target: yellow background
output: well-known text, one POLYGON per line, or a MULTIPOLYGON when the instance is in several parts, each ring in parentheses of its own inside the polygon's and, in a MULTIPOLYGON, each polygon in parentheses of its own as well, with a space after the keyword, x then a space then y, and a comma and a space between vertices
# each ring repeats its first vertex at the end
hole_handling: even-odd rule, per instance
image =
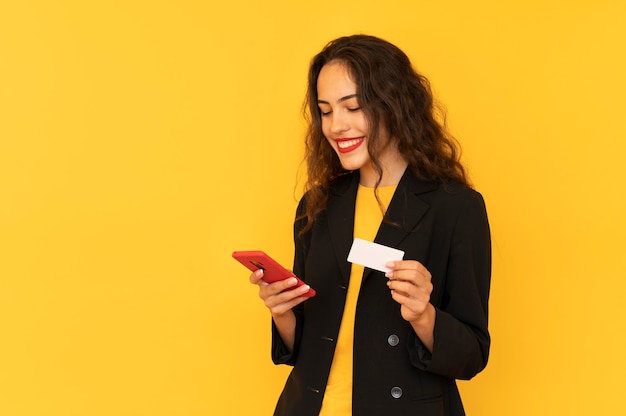
POLYGON ((488 206, 493 234, 494 262, 491 307, 492 355, 487 369, 472 381, 460 383, 469 415, 602 415, 623 413, 626 339, 625 170, 626 2, 614 0, 558 1, 318 1, 305 3, 279 0, 230 2, 157 0, 65 1, 3 0, 0 6, 0 416, 49 415, 270 415, 288 371, 269 362, 269 317, 246 273, 229 255, 235 249, 263 249, 287 265, 292 261, 291 221, 302 184, 302 120, 300 114, 309 59, 331 38, 361 31, 380 36, 404 48, 447 107, 450 126, 463 145, 464 159, 488 206))

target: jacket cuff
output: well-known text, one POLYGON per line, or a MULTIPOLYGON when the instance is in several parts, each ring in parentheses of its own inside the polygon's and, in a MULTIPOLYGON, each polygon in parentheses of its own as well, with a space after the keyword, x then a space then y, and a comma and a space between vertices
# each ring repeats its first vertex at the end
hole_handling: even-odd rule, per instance
POLYGON ((431 362, 432 358, 432 354, 426 347, 414 331, 411 331, 408 341, 408 352, 410 361, 412 365, 422 370, 427 370, 431 362))
POLYGON ((287 347, 283 341, 272 318, 272 342, 271 353, 274 364, 286 364, 291 365, 295 362, 294 355, 287 347))

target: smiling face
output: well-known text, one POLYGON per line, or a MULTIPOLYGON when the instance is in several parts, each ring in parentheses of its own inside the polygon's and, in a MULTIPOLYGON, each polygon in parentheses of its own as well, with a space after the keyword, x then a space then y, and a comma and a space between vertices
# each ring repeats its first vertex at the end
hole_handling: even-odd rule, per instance
POLYGON ((318 106, 320 110, 322 123, 322 132, 337 154, 344 169, 349 170, 356 170, 372 164, 367 147, 367 143, 369 132, 368 122, 359 104, 357 94, 357 87, 345 65, 338 62, 332 62, 325 65, 320 71, 317 82, 318 106))
MULTIPOLYGON (((368 142, 372 137, 367 117, 360 106, 356 83, 352 79, 349 69, 343 62, 331 61, 321 68, 317 81, 317 104, 320 111, 322 132, 338 156, 342 167, 347 170, 360 170, 360 184, 370 187, 374 187, 379 179, 379 174, 376 170, 368 149, 368 142)), ((375 137, 382 142, 383 146, 378 146, 381 150, 377 157, 383 176, 379 186, 397 184, 408 164, 399 153, 395 144, 383 131, 375 137)))

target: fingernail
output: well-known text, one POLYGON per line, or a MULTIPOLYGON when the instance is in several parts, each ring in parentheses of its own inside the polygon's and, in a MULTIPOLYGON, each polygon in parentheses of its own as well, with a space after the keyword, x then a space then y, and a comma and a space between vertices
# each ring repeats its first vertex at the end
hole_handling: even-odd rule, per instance
POLYGON ((255 275, 258 277, 262 276, 263 274, 263 269, 259 269, 255 271, 255 275))
POLYGON ((384 265, 389 268, 393 268, 395 265, 395 263, 393 262, 388 262, 384 265))
POLYGON ((297 283, 297 279, 292 277, 292 278, 289 279, 288 282, 289 285, 293 285, 297 283))
POLYGON ((302 293, 306 293, 310 288, 310 286, 308 285, 305 285, 301 286, 301 291, 302 293))

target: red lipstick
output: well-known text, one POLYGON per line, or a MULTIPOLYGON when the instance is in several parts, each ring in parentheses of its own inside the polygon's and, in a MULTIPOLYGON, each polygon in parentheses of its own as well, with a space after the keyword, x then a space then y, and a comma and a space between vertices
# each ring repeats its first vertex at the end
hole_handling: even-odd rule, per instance
POLYGON ((348 153, 358 148, 364 141, 364 137, 359 137, 355 138, 344 138, 334 139, 338 147, 338 151, 341 153, 348 153))

